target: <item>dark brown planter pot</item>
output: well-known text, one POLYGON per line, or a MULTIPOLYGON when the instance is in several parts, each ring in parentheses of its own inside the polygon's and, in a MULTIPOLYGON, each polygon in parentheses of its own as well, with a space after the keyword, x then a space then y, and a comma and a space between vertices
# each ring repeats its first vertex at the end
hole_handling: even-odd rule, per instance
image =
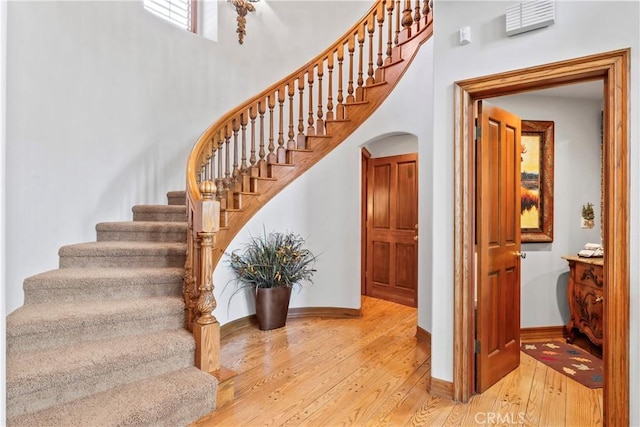
POLYGON ((276 287, 274 288, 257 288, 256 297, 256 313, 258 324, 260 330, 268 330, 280 328, 285 326, 291 293, 291 287, 276 287))

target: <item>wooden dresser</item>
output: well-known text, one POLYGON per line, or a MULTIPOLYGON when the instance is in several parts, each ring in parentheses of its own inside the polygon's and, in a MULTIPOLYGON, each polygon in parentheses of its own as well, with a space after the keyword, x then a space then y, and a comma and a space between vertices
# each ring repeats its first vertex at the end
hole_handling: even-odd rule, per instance
POLYGON ((568 335, 567 342, 572 343, 574 339, 576 329, 585 334, 594 344, 601 346, 603 342, 603 293, 604 289, 603 270, 603 258, 586 258, 571 255, 561 257, 569 262, 570 272, 567 293, 571 316, 566 328, 568 335))

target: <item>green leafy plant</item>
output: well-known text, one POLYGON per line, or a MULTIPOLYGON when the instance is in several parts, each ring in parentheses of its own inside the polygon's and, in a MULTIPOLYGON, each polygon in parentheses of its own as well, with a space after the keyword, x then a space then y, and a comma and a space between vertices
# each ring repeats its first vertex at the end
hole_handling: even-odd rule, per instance
POLYGON ((293 233, 265 232, 260 237, 251 237, 250 241, 243 248, 233 251, 229 256, 229 264, 236 276, 237 291, 248 288, 265 288, 302 286, 302 282, 312 282, 312 276, 316 271, 314 267, 317 257, 309 250, 304 247, 305 241, 301 236, 293 233))

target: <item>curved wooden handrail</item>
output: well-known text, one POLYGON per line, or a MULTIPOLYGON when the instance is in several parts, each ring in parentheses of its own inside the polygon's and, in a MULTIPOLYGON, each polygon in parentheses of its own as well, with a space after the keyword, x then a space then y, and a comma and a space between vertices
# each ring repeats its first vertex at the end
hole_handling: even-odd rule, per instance
POLYGON ((256 99, 263 99, 275 91, 285 83, 298 79, 300 75, 304 75, 311 66, 327 58, 329 53, 336 50, 340 44, 344 45, 345 40, 354 33, 366 18, 377 8, 380 1, 377 1, 372 7, 364 16, 361 20, 348 30, 345 34, 326 50, 278 82, 273 84, 260 93, 247 100, 225 114, 202 133, 191 152, 188 159, 187 166, 187 191, 194 201, 200 200, 201 196, 196 179, 198 160, 204 147, 222 124, 228 122, 239 110, 244 110, 256 101, 256 99))
POLYGON ((278 82, 273 84, 260 93, 247 100, 225 114, 202 133, 191 152, 188 159, 187 166, 187 191, 193 201, 201 200, 201 196, 196 178, 198 169, 197 165, 203 150, 212 137, 221 127, 235 116, 238 111, 245 110, 259 99, 263 99, 275 92, 287 82, 298 80, 300 76, 305 74, 309 68, 318 63, 327 59, 329 52, 336 51, 339 45, 344 45, 349 36, 353 34, 367 17, 377 8, 380 1, 377 1, 361 20, 346 32, 342 37, 326 50, 278 82))
POLYGON ((420 45, 431 36, 433 16, 429 0, 377 0, 364 17, 323 52, 284 78, 225 114, 203 132, 194 146, 187 161, 187 190, 188 242, 183 291, 187 310, 186 328, 193 331, 196 339, 196 365, 209 371, 219 369, 219 325, 212 313, 216 306, 211 279, 215 266, 233 237, 267 201, 343 141, 370 116, 388 95, 410 64, 420 45))
MULTIPOLYGON (((388 10, 384 5, 393 4, 394 8, 401 3, 412 3, 405 1, 397 1, 377 0, 371 8, 358 23, 354 24, 343 36, 323 52, 287 76, 258 94, 250 98, 225 114, 202 133, 192 150, 187 161, 187 195, 194 202, 201 200, 202 196, 199 189, 199 185, 196 178, 198 173, 198 164, 204 149, 216 132, 221 130, 223 126, 241 111, 245 110, 259 99, 263 99, 272 94, 288 82, 297 80, 312 67, 328 58, 331 52, 340 52, 344 45, 350 43, 354 34, 364 32, 363 23, 371 22, 370 20, 380 8, 388 10)), ((431 1, 423 1, 426 6, 425 22, 431 9, 431 1)), ((424 28, 431 21, 425 23, 424 28)))

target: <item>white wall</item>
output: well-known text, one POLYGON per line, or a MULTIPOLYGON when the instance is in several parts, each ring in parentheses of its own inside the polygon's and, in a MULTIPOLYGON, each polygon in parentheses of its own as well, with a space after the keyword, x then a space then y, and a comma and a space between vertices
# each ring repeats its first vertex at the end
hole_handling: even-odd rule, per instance
MULTIPOLYGON (((604 2, 556 1, 556 23, 550 27, 508 38, 504 34, 504 8, 517 3, 512 1, 442 1, 435 4, 434 90, 433 165, 433 183, 432 198, 425 201, 435 206, 433 217, 433 240, 440 243, 441 251, 434 252, 433 267, 433 283, 432 376, 448 381, 453 379, 453 257, 453 212, 454 200, 453 175, 453 82, 459 80, 623 48, 631 47, 630 179, 630 254, 631 280, 630 309, 631 331, 630 366, 631 402, 638 402, 640 398, 640 357, 638 336, 640 336, 639 241, 640 210, 637 203, 640 190, 639 123, 637 119, 640 75, 638 71, 640 43, 640 2, 604 2), (473 43, 458 47, 458 30, 465 26, 471 26, 473 43)), ((640 425, 640 410, 637 405, 631 405, 631 425, 640 425)))
MULTIPOLYGON (((7 40, 7 3, 4 1, 0 1, 0 240, 0 331, 6 331, 6 307, 5 303, 6 297, 6 264, 5 259, 6 247, 4 238, 6 229, 5 224, 5 218, 6 206, 5 202, 6 186, 5 174, 6 168, 6 72, 7 40)), ((6 396, 4 384, 4 378, 6 378, 6 363, 0 364, 0 377, 3 378, 0 388, 0 420, 5 420, 6 402, 6 396)), ((0 354, 6 354, 6 336, 4 332, 0 338, 0 354)))
MULTIPOLYGON (((306 237, 309 248, 315 253, 320 255, 313 284, 292 295, 291 307, 333 307, 360 308, 360 229, 361 147, 375 141, 415 141, 421 146, 429 143, 430 129, 425 118, 430 116, 430 104, 421 102, 418 108, 408 110, 401 108, 411 99, 429 99, 431 87, 430 77, 432 66, 432 42, 427 42, 420 50, 414 62, 396 88, 378 110, 349 138, 307 172, 282 191, 254 216, 228 247, 228 253, 239 248, 252 236, 267 230, 291 230, 306 237), (397 136, 401 132, 409 135, 397 136)), ((219 308, 216 315, 221 324, 249 315, 254 312, 251 300, 241 293, 231 298, 235 287, 230 282, 234 278, 224 257, 214 272, 215 293, 219 308)), ((418 325, 427 330, 431 328, 431 314, 427 303, 430 299, 431 287, 428 271, 421 265, 419 270, 418 299, 418 325)), ((419 252, 421 261, 431 258, 431 249, 420 229, 419 252)), ((425 186, 422 176, 422 169, 427 160, 420 157, 419 170, 420 186, 425 186)), ((424 216, 424 206, 420 205, 420 222, 424 216)))
POLYGON ((382 137, 373 141, 371 141, 365 145, 371 154, 372 158, 386 157, 418 152, 419 141, 414 135, 406 134, 401 134, 399 135, 393 135, 382 137))
POLYGON ((490 99, 489 102, 528 120, 554 120, 555 135, 554 140, 554 239, 552 243, 523 243, 522 250, 528 255, 521 263, 521 327, 528 327, 565 325, 569 319, 569 310, 567 298, 568 264, 561 256, 574 255, 588 242, 601 243, 600 226, 600 197, 601 139, 600 120, 602 108, 602 101, 523 94, 490 99), (594 229, 581 229, 581 207, 588 202, 593 203, 596 221, 594 229))
POLYGON ((263 2, 256 4, 257 12, 247 17, 247 34, 244 45, 237 44, 235 11, 227 1, 220 4, 219 43, 183 31, 144 10, 140 1, 72 2, 40 2, 8 2, 7 29, 8 34, 6 243, 11 249, 6 255, 7 312, 23 304, 22 282, 28 276, 58 267, 58 247, 67 244, 95 240, 94 224, 103 221, 129 220, 134 204, 166 203, 165 192, 184 188, 186 157, 201 132, 221 114, 291 72, 330 44, 370 8, 369 2, 263 2))

